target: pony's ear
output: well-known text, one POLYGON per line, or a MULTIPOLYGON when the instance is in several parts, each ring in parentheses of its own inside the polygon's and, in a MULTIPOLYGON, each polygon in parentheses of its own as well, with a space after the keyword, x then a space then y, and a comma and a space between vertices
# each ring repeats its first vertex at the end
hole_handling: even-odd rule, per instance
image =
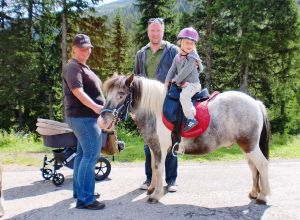
POLYGON ((128 87, 130 87, 131 83, 132 83, 134 78, 134 74, 132 74, 126 78, 125 85, 128 87))

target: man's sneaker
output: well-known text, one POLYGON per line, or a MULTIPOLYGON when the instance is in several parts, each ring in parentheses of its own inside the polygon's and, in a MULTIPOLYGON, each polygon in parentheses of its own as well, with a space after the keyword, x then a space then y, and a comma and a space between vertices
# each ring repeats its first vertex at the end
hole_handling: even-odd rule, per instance
POLYGON ((186 124, 185 122, 184 132, 186 132, 190 130, 195 127, 198 123, 198 121, 194 118, 192 119, 187 119, 186 124))
POLYGON ((177 185, 175 183, 171 183, 167 185, 167 191, 170 192, 176 192, 177 190, 177 185))
POLYGON ((140 189, 145 190, 147 190, 149 187, 151 183, 151 181, 150 180, 146 180, 140 187, 140 189))

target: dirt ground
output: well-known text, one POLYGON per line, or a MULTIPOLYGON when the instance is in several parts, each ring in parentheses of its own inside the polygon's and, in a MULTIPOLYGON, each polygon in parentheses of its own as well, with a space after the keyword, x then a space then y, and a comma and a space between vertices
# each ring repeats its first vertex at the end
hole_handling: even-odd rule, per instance
POLYGON ((247 197, 251 187, 251 176, 250 171, 245 161, 233 162, 181 163, 179 165, 177 184, 178 184, 178 192, 165 194, 158 204, 146 204, 147 195, 144 191, 137 189, 144 179, 144 165, 140 163, 112 164, 112 170, 109 178, 104 181, 96 183, 96 191, 101 193, 101 200, 106 203, 106 209, 97 211, 75 209, 75 201, 72 197, 72 170, 67 168, 59 170, 65 175, 66 180, 61 187, 54 186, 51 181, 43 180, 38 167, 4 166, 3 183, 6 213, 2 219, 65 219, 99 219, 108 220, 113 219, 124 220, 147 219, 151 220, 158 219, 184 219, 218 219, 222 220, 241 219, 247 219, 252 220, 257 219, 270 220, 283 219, 300 220, 300 160, 279 160, 270 162, 270 180, 272 195, 268 197, 268 205, 257 205, 247 197))

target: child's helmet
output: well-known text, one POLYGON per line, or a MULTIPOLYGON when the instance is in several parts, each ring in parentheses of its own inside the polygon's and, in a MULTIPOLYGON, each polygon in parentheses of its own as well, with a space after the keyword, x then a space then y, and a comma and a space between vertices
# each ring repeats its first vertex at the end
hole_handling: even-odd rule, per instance
POLYGON ((184 39, 188 39, 193 41, 197 43, 199 40, 199 35, 197 31, 193 28, 191 27, 187 27, 189 28, 185 28, 180 31, 177 37, 177 40, 184 39))

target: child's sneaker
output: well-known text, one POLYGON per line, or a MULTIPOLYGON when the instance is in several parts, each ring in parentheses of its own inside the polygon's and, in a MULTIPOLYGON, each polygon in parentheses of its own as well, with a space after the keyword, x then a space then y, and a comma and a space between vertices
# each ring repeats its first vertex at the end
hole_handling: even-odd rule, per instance
POLYGON ((187 120, 184 127, 184 132, 186 132, 190 130, 195 127, 198 123, 198 121, 194 118, 190 119, 187 119, 187 120))

